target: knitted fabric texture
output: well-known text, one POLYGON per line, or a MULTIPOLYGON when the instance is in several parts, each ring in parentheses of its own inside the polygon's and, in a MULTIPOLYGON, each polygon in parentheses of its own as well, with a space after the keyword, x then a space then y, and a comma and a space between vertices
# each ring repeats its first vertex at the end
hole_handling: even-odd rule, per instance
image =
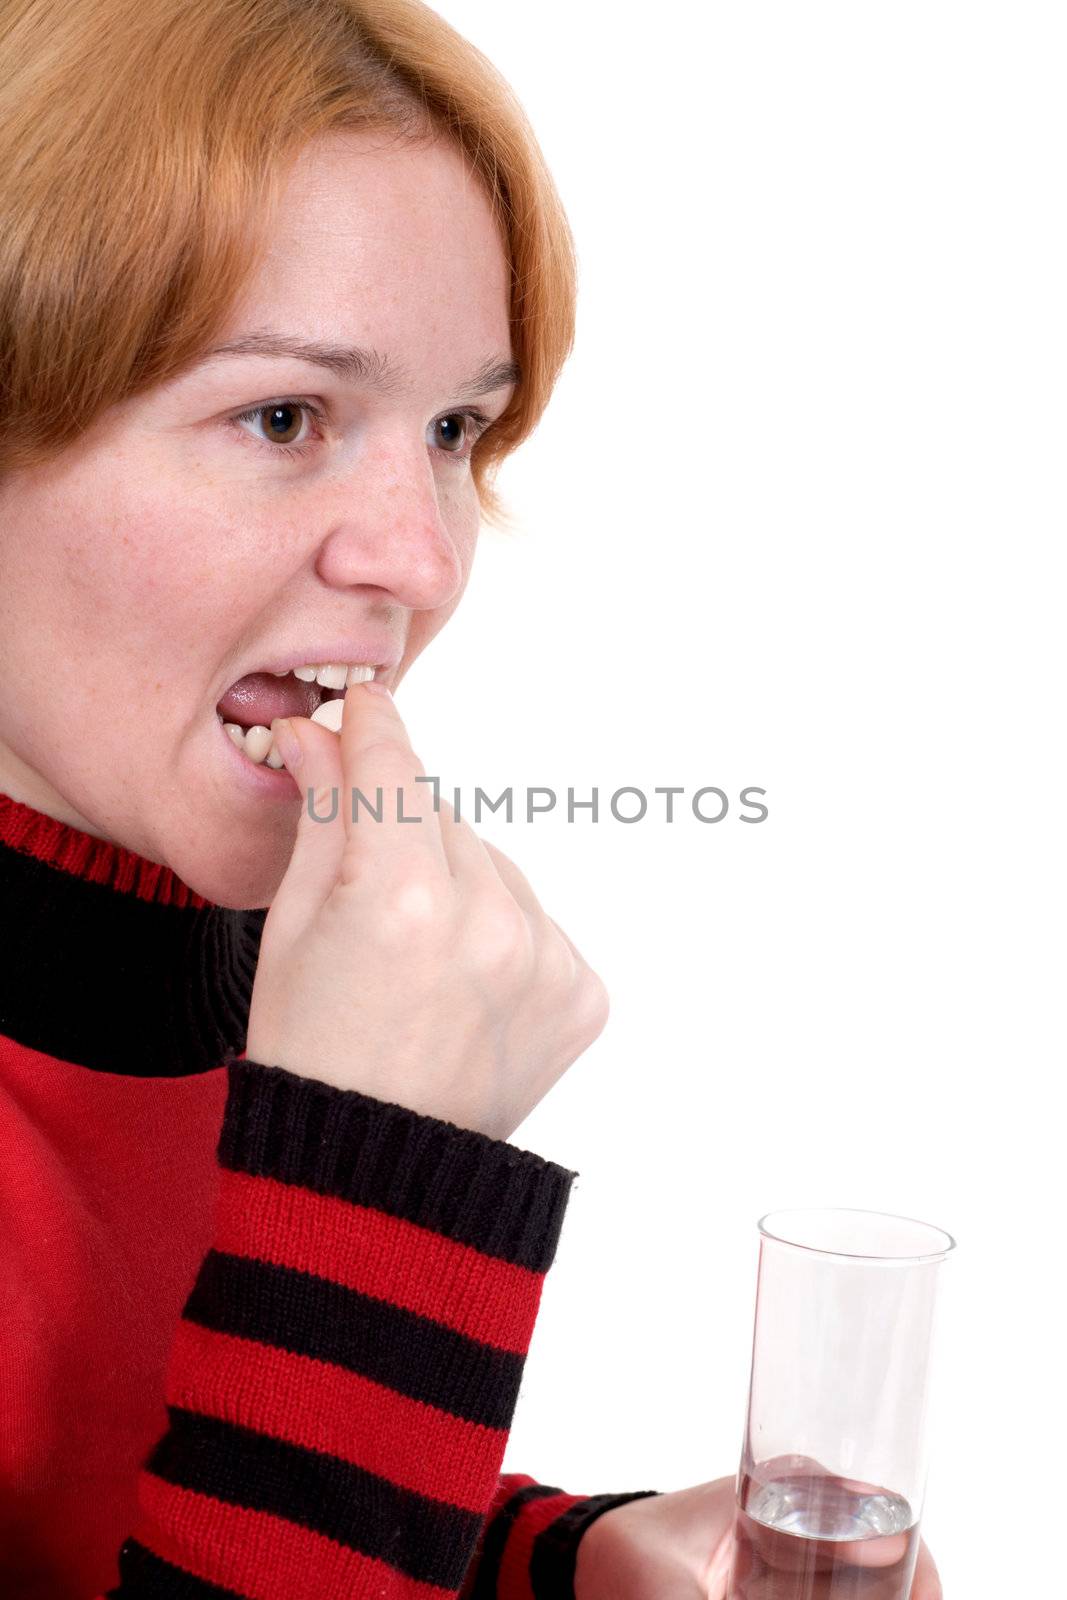
POLYGON ((162 867, 0 795, 0 887, 4 938, 0 980, 0 1594, 7 1600, 473 1600, 572 1600, 578 1541, 595 1516, 654 1490, 581 1496, 500 1469, 545 1276, 555 1256, 574 1172, 505 1141, 245 1057, 245 1030, 264 913, 213 906, 162 867))

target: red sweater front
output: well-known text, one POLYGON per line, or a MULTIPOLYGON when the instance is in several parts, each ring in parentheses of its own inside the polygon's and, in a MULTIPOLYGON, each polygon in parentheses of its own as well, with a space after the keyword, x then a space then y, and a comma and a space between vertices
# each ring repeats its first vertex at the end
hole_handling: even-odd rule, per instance
POLYGON ((473 1130, 244 1058, 245 1029, 264 913, 213 906, 162 867, 0 795, 0 886, 4 940, 0 971, 0 1598, 11 1600, 199 1600, 572 1600, 577 1542, 595 1516, 643 1493, 576 1495, 500 1469, 545 1275, 554 1257, 574 1172, 473 1130))

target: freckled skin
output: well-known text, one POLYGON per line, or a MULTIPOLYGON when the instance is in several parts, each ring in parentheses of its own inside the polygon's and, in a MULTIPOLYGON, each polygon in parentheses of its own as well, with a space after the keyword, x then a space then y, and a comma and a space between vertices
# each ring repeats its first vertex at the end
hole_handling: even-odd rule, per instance
MULTIPOLYGON (((303 362, 238 358, 190 372, 109 412, 59 461, 0 481, 0 789, 73 825, 168 864, 192 887, 225 905, 269 905, 290 857, 300 803, 268 806, 242 793, 219 749, 215 702, 237 677, 303 642, 368 625, 392 638, 403 659, 387 681, 392 688, 452 614, 469 578, 480 518, 469 467, 443 450, 432 423, 462 402, 458 388, 486 359, 510 356, 506 259, 487 201, 450 144, 413 149, 346 132, 308 145, 292 171, 269 251, 217 342, 258 328, 369 346, 389 354, 409 379, 403 393, 375 397, 303 362), (309 454, 292 461, 271 444, 266 421, 234 423, 235 414, 289 395, 323 404, 327 425, 300 411, 295 425, 309 454)), ((498 416, 509 397, 505 389, 478 403, 498 416)))

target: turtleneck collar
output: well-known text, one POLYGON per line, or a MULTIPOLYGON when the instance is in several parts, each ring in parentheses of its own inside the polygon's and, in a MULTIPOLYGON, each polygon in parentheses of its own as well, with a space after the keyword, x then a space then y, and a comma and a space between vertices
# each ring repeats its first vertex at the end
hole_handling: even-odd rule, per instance
POLYGON ((249 1005, 265 911, 218 907, 190 888, 169 869, 0 793, 0 1034, 38 1051, 93 1070, 148 1077, 182 1076, 218 1068, 229 1053, 244 1051, 249 1005))

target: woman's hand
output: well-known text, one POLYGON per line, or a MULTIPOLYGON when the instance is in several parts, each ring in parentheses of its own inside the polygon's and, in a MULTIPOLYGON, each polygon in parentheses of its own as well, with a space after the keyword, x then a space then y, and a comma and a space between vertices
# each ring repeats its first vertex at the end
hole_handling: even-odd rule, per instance
POLYGON ((507 1138, 602 1029, 608 1012, 604 986, 538 902, 520 870, 435 799, 391 697, 370 685, 353 685, 347 692, 341 737, 306 718, 286 719, 301 748, 298 763, 281 754, 302 795, 300 824, 290 864, 266 918, 251 1002, 246 1057, 408 1107, 499 1138, 507 1138), (359 800, 356 822, 351 819, 354 788, 382 815, 379 822, 359 800), (306 802, 311 787, 316 816, 330 817, 336 791, 337 814, 332 821, 313 821, 306 802))
MULTIPOLYGON (((729 1476, 676 1492, 629 1502, 599 1516, 579 1540, 575 1580, 575 1600, 725 1600, 734 1551, 735 1478, 729 1476)), ((942 1588, 926 1544, 921 1544, 909 1600, 942 1600, 942 1588)), ((770 1582, 744 1588, 744 1600, 780 1600, 780 1580, 771 1576, 770 1582)), ((876 1595, 876 1589, 855 1590, 857 1596, 876 1595)), ((811 1600, 824 1600, 818 1587, 811 1592, 811 1600)), ((825 1600, 832 1600, 827 1588, 825 1600)))

